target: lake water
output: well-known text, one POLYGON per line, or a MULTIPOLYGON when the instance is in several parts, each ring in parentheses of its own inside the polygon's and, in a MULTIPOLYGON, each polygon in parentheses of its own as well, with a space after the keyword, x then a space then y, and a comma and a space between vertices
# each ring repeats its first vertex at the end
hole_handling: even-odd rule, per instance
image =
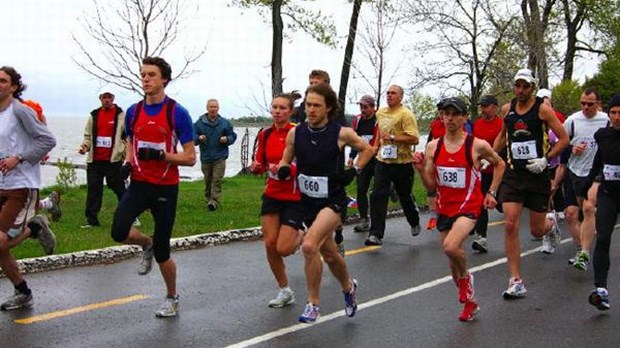
MULTIPOLYGON (((59 159, 65 158, 74 164, 85 164, 86 160, 86 155, 81 155, 76 151, 83 139, 83 133, 86 122, 86 118, 61 117, 48 117, 48 126, 56 138, 57 144, 50 154, 49 162, 55 162, 59 159)), ((242 138, 245 133, 246 127, 234 128, 238 136, 237 140, 234 144, 230 146, 230 156, 227 162, 225 176, 229 177, 237 174, 242 170, 241 157, 241 150, 242 138)), ((44 187, 54 185, 56 181, 58 170, 56 166, 48 165, 44 165, 41 170, 42 176, 42 182, 44 187)), ((181 176, 187 178, 187 180, 197 180, 203 177, 199 159, 194 167, 179 167, 181 176)), ((255 127, 248 128, 249 138, 249 150, 251 153, 254 140, 259 129, 255 127)), ((86 184, 86 171, 82 169, 76 169, 79 184, 86 184)), ((197 155, 199 157, 199 151, 196 147, 197 155)))
MULTIPOLYGON (((50 152, 50 162, 55 162, 59 159, 65 158, 74 164, 80 164, 84 165, 86 160, 86 155, 81 155, 76 151, 83 139, 83 133, 86 122, 86 118, 63 117, 49 117, 47 121, 50 129, 55 136, 57 141, 57 146, 50 152)), ((237 175, 242 170, 241 157, 241 150, 242 138, 247 128, 249 136, 249 151, 251 152, 256 135, 259 131, 259 127, 238 127, 234 129, 238 136, 237 140, 234 144, 230 146, 230 155, 227 161, 225 176, 229 177, 237 175)), ((41 170, 42 176, 42 182, 44 187, 54 185, 56 181, 58 170, 56 166, 48 165, 44 165, 41 170)), ((181 176, 185 178, 184 180, 197 180, 203 178, 199 159, 194 167, 179 167, 181 176)), ((86 171, 82 169, 76 169, 78 184, 86 184, 86 171)), ((417 147, 418 151, 422 150, 426 140, 426 136, 424 133, 420 138, 420 143, 417 147)), ((199 150, 196 146, 197 156, 199 156, 199 150)))

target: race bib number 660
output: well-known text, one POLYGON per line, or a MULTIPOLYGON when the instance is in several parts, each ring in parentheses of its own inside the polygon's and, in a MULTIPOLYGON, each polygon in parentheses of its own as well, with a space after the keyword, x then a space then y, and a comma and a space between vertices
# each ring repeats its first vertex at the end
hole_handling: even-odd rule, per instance
POLYGON ((310 197, 317 198, 328 198, 328 177, 322 176, 309 176, 302 174, 298 174, 298 182, 300 190, 302 193, 310 197))

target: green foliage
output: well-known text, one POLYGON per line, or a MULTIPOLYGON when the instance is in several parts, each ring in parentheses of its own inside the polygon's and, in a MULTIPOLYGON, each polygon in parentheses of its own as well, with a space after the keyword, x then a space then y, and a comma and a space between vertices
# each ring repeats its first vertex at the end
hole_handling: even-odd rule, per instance
POLYGON ((601 95, 601 98, 604 103, 608 101, 614 93, 615 94, 620 93, 620 47, 616 47, 612 52, 607 60, 601 63, 599 68, 599 72, 589 79, 584 83, 584 88, 589 87, 595 87, 601 95))
POLYGON ((73 166, 72 162, 67 159, 65 156, 62 162, 59 158, 56 163, 58 169, 58 173, 56 177, 56 182, 59 187, 66 189, 73 186, 76 186, 77 182, 77 177, 74 166, 73 166))
POLYGON ((582 93, 582 89, 578 82, 571 80, 566 80, 559 84, 554 87, 552 93, 553 107, 557 110, 567 115, 569 115, 578 110, 579 110, 579 106, 580 98, 582 93))
POLYGON ((436 115, 436 101, 429 95, 414 93, 405 104, 411 109, 416 116, 420 132, 426 132, 429 130, 430 124, 436 115))

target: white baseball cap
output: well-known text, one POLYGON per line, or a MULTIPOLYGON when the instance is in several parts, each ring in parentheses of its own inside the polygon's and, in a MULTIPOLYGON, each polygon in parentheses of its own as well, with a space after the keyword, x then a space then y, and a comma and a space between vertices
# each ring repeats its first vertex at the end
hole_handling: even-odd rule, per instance
POLYGON ((536 96, 544 99, 545 98, 551 98, 552 96, 552 92, 548 89, 541 89, 537 92, 536 96))
POLYGON ((111 94, 113 97, 114 95, 114 94, 112 86, 108 85, 103 85, 99 90, 98 97, 99 97, 105 94, 111 94))
POLYGON ((536 84, 537 82, 536 77, 535 79, 533 72, 529 69, 526 68, 518 70, 514 77, 514 82, 516 82, 519 80, 523 80, 527 82, 529 84, 536 84))

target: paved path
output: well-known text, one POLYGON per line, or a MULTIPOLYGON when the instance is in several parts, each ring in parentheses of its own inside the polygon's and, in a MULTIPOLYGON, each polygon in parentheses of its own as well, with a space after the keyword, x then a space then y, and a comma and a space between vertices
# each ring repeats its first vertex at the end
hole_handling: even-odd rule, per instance
MULTIPOLYGON (((352 225, 345 229, 348 266, 360 284, 358 296, 360 307, 355 318, 345 318, 342 297, 336 283, 326 269, 322 287, 321 320, 314 325, 298 324, 296 320, 303 308, 306 291, 301 254, 287 259, 290 282, 297 294, 297 304, 283 309, 269 309, 266 304, 276 293, 275 283, 266 263, 262 242, 247 242, 174 253, 179 268, 180 316, 172 319, 156 319, 153 312, 159 305, 164 290, 158 269, 143 278, 134 273, 139 260, 134 259, 111 265, 75 268, 29 275, 28 282, 35 292, 36 305, 33 309, 0 313, 0 347, 246 347, 517 347, 613 347, 620 341, 620 307, 614 300, 620 297, 620 247, 617 235, 612 244, 612 267, 609 280, 613 309, 604 313, 587 304, 587 296, 592 289, 592 271, 582 272, 568 267, 566 261, 576 251, 565 232, 563 242, 554 255, 538 254, 539 242, 532 242, 526 230, 521 231, 523 275, 528 289, 527 298, 513 301, 502 300, 508 277, 504 256, 501 222, 492 223, 489 231, 490 253, 476 256, 467 248, 471 268, 475 273, 475 286, 482 310, 475 322, 461 323, 456 318, 461 308, 455 287, 451 281, 446 259, 439 247, 437 232, 424 232, 414 239, 409 234, 409 229, 403 217, 388 220, 386 237, 381 248, 372 249, 362 246, 365 235, 352 233, 352 225)), ((2 297, 12 291, 7 281, 1 280, 2 297)))

